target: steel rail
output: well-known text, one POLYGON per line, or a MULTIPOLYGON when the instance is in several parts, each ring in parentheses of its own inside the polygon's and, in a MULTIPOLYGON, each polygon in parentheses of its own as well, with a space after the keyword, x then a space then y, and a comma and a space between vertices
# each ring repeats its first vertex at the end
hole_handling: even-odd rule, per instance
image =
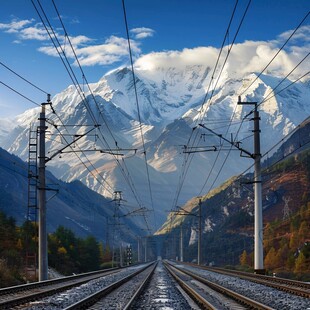
POLYGON ((270 307, 251 299, 233 291, 224 287, 214 283, 194 273, 187 270, 177 268, 177 267, 172 265, 167 262, 171 267, 177 270, 182 272, 196 280, 206 285, 216 291, 240 303, 241 304, 246 306, 252 309, 267 310, 272 310, 274 309, 270 307))
POLYGON ((175 280, 188 295, 192 298, 194 302, 204 309, 212 310, 216 310, 217 308, 215 307, 210 303, 202 296, 195 290, 192 288, 181 279, 172 269, 168 264, 164 263, 165 268, 166 268, 171 275, 175 280))
POLYGON ((226 275, 237 276, 241 279, 249 280, 250 281, 284 291, 301 297, 310 298, 310 283, 304 282, 288 279, 276 277, 266 276, 268 275, 253 274, 246 272, 231 270, 215 267, 199 266, 195 264, 189 263, 183 263, 184 264, 189 265, 199 269, 215 272, 226 275))
POLYGON ((134 294, 130 300, 127 304, 123 309, 124 310, 128 310, 141 294, 146 286, 148 284, 152 277, 157 266, 157 263, 156 263, 151 271, 141 284, 138 289, 134 294))
POLYGON ((123 268, 113 268, 103 271, 98 271, 82 274, 59 278, 57 279, 49 280, 11 287, 1 289, 1 293, 0 296, 2 296, 0 303, 0 309, 6 309, 32 301, 66 290, 78 285, 85 283, 94 279, 109 275, 118 272, 123 268), (6 300, 2 299, 7 296, 6 300), (19 292, 20 296, 16 296, 19 292), (41 289, 40 292, 36 290, 41 289))
POLYGON ((86 308, 94 305, 98 302, 103 298, 136 276, 148 268, 153 264, 155 264, 153 261, 152 263, 133 273, 128 276, 126 276, 119 280, 106 287, 91 295, 90 295, 83 299, 65 308, 64 310, 71 310, 86 309, 86 308))

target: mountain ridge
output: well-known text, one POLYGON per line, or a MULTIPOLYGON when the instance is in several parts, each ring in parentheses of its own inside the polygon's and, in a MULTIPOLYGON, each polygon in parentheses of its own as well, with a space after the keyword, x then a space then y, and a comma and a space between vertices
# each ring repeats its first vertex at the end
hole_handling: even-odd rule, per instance
MULTIPOLYGON (((239 132, 238 138, 243 141, 243 147, 252 150, 253 146, 250 137, 252 126, 251 122, 243 121, 242 132, 238 130, 242 117, 251 110, 247 107, 236 106, 237 94, 249 87, 245 100, 260 102, 262 152, 267 150, 303 121, 304 115, 310 115, 310 108, 307 101, 310 96, 309 84, 299 82, 277 94, 272 93, 272 89, 282 80, 278 77, 267 75, 258 76, 254 73, 235 79, 222 78, 212 94, 212 100, 202 104, 206 95, 207 81, 210 77, 210 69, 205 66, 188 67, 185 71, 174 68, 150 70, 136 70, 138 98, 140 108, 141 125, 138 118, 136 98, 134 93, 131 69, 122 68, 112 71, 90 86, 94 92, 96 102, 89 92, 85 93, 87 101, 97 120, 101 120, 101 137, 97 131, 91 136, 81 139, 78 144, 81 149, 94 151, 86 154, 89 159, 101 172, 115 190, 122 190, 128 200, 134 201, 134 197, 120 172, 116 172, 120 167, 112 156, 99 154, 98 149, 114 148, 116 142, 119 148, 138 148, 134 162, 129 154, 125 160, 131 168, 127 170, 123 168, 139 186, 137 192, 144 197, 143 204, 150 206, 150 200, 146 173, 141 167, 145 166, 145 155, 151 170, 155 208, 162 222, 165 217, 165 210, 170 209, 173 202, 172 194, 178 186, 178 173, 182 167, 182 146, 187 145, 192 132, 199 121, 231 139, 231 133, 239 132), (144 133, 146 152, 142 149, 141 129, 144 133), (164 191, 160 183, 169 185, 164 191), (106 123, 112 128, 107 129, 106 123), (108 133, 113 131, 113 137, 108 133), (109 167, 106 172, 103 167, 109 167), (272 129, 273 135, 268 134, 272 129), (106 122, 102 122, 103 115, 106 122)), ((86 107, 73 86, 70 86, 53 98, 53 106, 64 123, 70 125, 92 125, 93 121, 89 114, 86 107)), ((82 167, 75 155, 70 153, 55 159, 49 163, 49 168, 58 177, 68 182, 78 179, 99 193, 111 198, 111 194, 94 179, 91 174, 82 167)), ((16 126, 1 144, 4 148, 26 160, 27 154, 29 125, 37 121, 40 108, 33 108, 16 118, 16 126)), ((180 195, 180 204, 195 195, 205 180, 213 164, 217 154, 196 154, 180 195)), ((244 170, 245 165, 250 165, 250 160, 241 159, 237 153, 230 153, 230 159, 235 162, 224 170, 214 185, 218 185, 233 175, 244 170)), ((207 136, 203 140, 201 135, 206 133, 200 127, 195 133, 198 142, 196 146, 213 145, 220 143, 216 137, 207 136)), ((211 177, 215 178, 228 152, 220 152, 218 163, 211 173, 211 177)), ((47 150, 57 150, 63 141, 59 137, 55 140, 47 139, 47 150)), ((81 134, 85 130, 78 126, 72 126, 72 134, 81 134)), ((56 116, 49 112, 50 123, 59 124, 56 116)), ((50 133, 58 133, 54 126, 49 126, 50 133)), ((282 85, 286 87, 291 81, 285 81, 282 85)))

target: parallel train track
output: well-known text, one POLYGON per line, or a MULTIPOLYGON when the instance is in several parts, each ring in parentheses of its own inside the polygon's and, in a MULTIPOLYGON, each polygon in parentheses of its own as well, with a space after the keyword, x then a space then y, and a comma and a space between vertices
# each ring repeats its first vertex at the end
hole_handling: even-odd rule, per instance
POLYGON ((248 280, 256 283, 265 285, 288 293, 307 298, 310 298, 310 283, 306 282, 297 281, 283 278, 267 276, 267 275, 254 274, 246 272, 225 269, 223 268, 200 266, 190 263, 181 263, 187 265, 209 271, 231 276, 238 277, 241 279, 248 280))

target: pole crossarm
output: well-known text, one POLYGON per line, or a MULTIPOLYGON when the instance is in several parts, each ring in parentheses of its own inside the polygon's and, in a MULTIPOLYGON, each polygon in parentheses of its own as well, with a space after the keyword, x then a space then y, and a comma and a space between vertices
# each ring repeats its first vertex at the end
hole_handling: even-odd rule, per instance
POLYGON ((255 158, 255 154, 253 154, 250 152, 240 147, 240 143, 238 142, 234 142, 229 140, 222 135, 215 132, 211 129, 207 127, 203 124, 199 124, 199 126, 207 130, 213 134, 219 137, 230 144, 231 145, 241 151, 241 157, 243 152, 244 153, 248 155, 250 157, 254 159, 255 158))
POLYGON ((46 163, 51 160, 58 155, 62 153, 63 153, 64 150, 70 146, 75 143, 83 137, 85 136, 95 129, 97 127, 93 127, 93 128, 89 130, 85 133, 80 135, 75 135, 76 139, 75 139, 71 142, 59 150, 55 152, 52 156, 48 157, 45 159, 45 163, 46 163))
POLYGON ((184 149, 183 153, 194 153, 203 152, 214 151, 214 152, 218 150, 219 146, 215 146, 201 147, 189 147, 185 146, 183 147, 184 149))
POLYGON ((190 216, 199 217, 199 215, 192 213, 180 207, 179 210, 175 211, 170 211, 170 213, 174 213, 176 215, 181 215, 190 216), (185 213, 182 213, 183 212, 185 213))
POLYGON ((140 207, 142 208, 139 208, 135 210, 129 212, 126 214, 118 216, 120 217, 124 217, 128 216, 139 215, 144 214, 144 212, 147 212, 151 210, 149 210, 145 207, 140 207))

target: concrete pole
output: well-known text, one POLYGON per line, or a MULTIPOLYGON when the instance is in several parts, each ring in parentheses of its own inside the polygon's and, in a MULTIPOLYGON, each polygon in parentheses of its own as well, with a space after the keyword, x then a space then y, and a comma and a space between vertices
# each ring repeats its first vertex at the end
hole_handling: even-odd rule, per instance
POLYGON ((39 159, 38 192, 39 221, 39 281, 43 281, 48 279, 48 256, 47 245, 46 210, 46 193, 45 170, 45 163, 46 159, 45 152, 45 142, 46 124, 45 105, 49 103, 50 99, 48 96, 48 103, 42 103, 41 108, 42 108, 39 119, 40 120, 39 133, 39 159))
POLYGON ((199 266, 201 263, 201 245, 202 229, 202 224, 201 207, 201 198, 199 198, 199 216, 198 214, 199 220, 198 237, 198 245, 197 262, 199 266))
POLYGON ((180 235, 180 262, 183 262, 183 222, 181 222, 180 235))
POLYGON ((138 239, 138 263, 140 263, 140 238, 138 237, 137 241, 138 239))
POLYGON ((147 237, 145 237, 145 256, 144 261, 147 262, 147 237))
POLYGON ((255 202, 254 211, 255 215, 254 232, 254 242, 255 246, 254 253, 254 269, 255 273, 265 273, 264 267, 263 248, 263 223, 262 200, 262 192, 261 169, 261 164, 260 141, 260 133, 259 121, 260 119, 258 110, 257 112, 257 107, 255 104, 254 119, 254 161, 255 159, 254 184, 255 202))
POLYGON ((122 242, 120 242, 119 250, 120 254, 120 267, 123 267, 123 254, 122 251, 123 253, 122 248, 122 242))

